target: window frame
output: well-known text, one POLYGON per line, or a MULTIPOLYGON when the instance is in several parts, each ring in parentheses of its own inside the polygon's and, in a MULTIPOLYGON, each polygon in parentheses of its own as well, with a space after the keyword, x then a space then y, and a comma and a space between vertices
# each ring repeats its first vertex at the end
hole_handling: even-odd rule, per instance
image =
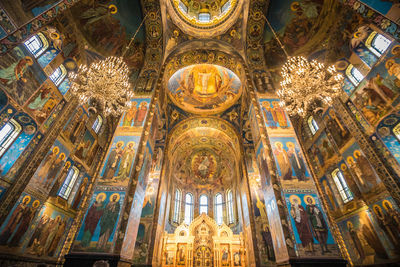
POLYGON ((58 87, 63 81, 67 76, 67 71, 64 65, 62 64, 59 65, 53 72, 53 73, 49 75, 49 79, 58 87), (53 77, 53 76, 58 70, 60 73, 60 75, 56 77, 53 77))
POLYGON ((314 116, 309 116, 307 120, 307 123, 310 130, 313 136, 314 135, 315 135, 319 129, 319 127, 316 121, 313 117, 314 116))
POLYGON ((379 33, 375 31, 373 31, 368 37, 365 43, 366 47, 375 55, 379 58, 386 52, 392 43, 392 41, 388 38, 382 34, 379 33), (388 45, 383 49, 380 49, 376 43, 378 38, 379 39, 380 39, 388 45))
POLYGON ((97 115, 96 119, 93 124, 92 127, 93 131, 97 134, 98 134, 101 128, 103 123, 103 119, 102 116, 98 115, 97 115))
POLYGON ((229 224, 233 224, 235 220, 234 216, 233 201, 233 194, 232 190, 228 190, 227 193, 227 206, 228 222, 229 224))
POLYGON ((190 225, 190 224, 193 220, 194 201, 194 198, 192 193, 189 192, 185 194, 185 209, 184 220, 185 224, 190 225), (188 202, 188 197, 190 197, 190 202, 188 202))
POLYGON ((6 133, 2 138, 2 140, 0 140, 0 158, 5 154, 12 145, 18 138, 18 137, 22 131, 22 127, 20 123, 19 123, 14 119, 10 119, 7 123, 6 122, 0 130, 0 132, 8 125, 10 125, 11 129, 11 130, 6 133))
POLYGON ((214 218, 218 225, 221 225, 223 222, 223 197, 221 193, 217 193, 215 196, 215 202, 214 204, 215 214, 214 218), (220 198, 220 202, 219 200, 220 198))
POLYGON ((208 215, 208 196, 206 194, 202 194, 201 196, 200 194, 199 201, 199 212, 200 216, 203 212, 207 215, 208 215), (206 203, 202 203, 203 201, 201 200, 205 200, 204 202, 206 203))
POLYGON ((349 66, 347 67, 345 72, 347 77, 354 86, 357 87, 365 78, 365 77, 358 69, 353 66, 355 65, 349 64, 349 66), (360 77, 356 77, 356 74, 355 76, 354 72, 359 72, 357 73, 363 77, 360 81, 359 79, 360 77))
POLYGON ((182 192, 178 189, 175 190, 175 195, 174 208, 173 219, 172 217, 173 222, 177 223, 179 222, 181 202, 182 192))
POLYGON ((340 168, 336 168, 331 174, 337 189, 341 198, 344 203, 347 203, 353 200, 354 198, 353 194, 350 189, 343 175, 343 173, 338 169, 340 168))
POLYGON ((49 46, 48 42, 46 38, 42 33, 39 33, 32 36, 25 41, 24 40, 24 44, 28 51, 36 58, 37 58, 41 55, 47 50, 49 46), (39 44, 38 48, 34 48, 30 45, 35 41, 37 41, 39 44))
POLYGON ((80 171, 79 170, 76 166, 72 166, 68 171, 68 173, 62 185, 58 194, 58 196, 66 200, 68 200, 71 194, 73 188, 79 176, 80 171))

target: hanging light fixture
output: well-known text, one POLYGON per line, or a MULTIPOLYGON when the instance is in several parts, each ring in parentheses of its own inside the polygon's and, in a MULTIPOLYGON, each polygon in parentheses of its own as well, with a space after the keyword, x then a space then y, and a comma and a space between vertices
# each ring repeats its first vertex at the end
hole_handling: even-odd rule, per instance
POLYGON ((131 106, 131 99, 134 95, 129 79, 130 73, 129 69, 123 58, 126 53, 133 42, 137 34, 144 22, 147 16, 146 15, 120 57, 111 56, 106 58, 103 60, 96 61, 89 65, 80 65, 77 72, 72 72, 68 74, 71 82, 70 92, 79 99, 80 104, 86 104, 95 102, 99 104, 102 109, 102 111, 106 116, 109 115, 117 116, 128 110, 131 106))
POLYGON ((309 61, 302 56, 290 57, 286 51, 283 45, 280 41, 276 33, 265 16, 263 16, 274 35, 275 38, 288 59, 281 69, 282 80, 280 83, 281 89, 276 92, 280 98, 280 106, 284 107, 288 114, 292 116, 298 115, 304 118, 309 110, 314 110, 322 104, 330 105, 334 99, 340 95, 344 77, 342 74, 337 72, 334 66, 328 66, 316 60, 309 61))

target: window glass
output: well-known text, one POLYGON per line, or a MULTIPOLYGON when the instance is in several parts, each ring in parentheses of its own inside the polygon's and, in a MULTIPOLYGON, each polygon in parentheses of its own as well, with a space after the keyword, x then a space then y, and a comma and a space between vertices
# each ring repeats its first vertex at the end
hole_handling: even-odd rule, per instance
POLYGON ((67 72, 64 66, 62 65, 60 65, 49 77, 53 82, 56 86, 60 85, 60 84, 65 77, 66 77, 67 73, 67 72))
POLYGON ((181 191, 178 189, 176 189, 175 194, 174 212, 173 216, 173 220, 174 222, 178 222, 179 218, 180 205, 181 201, 181 191))
POLYGON ((223 221, 223 199, 222 194, 218 193, 215 197, 215 219, 218 225, 221 225, 223 221))
POLYGON ((339 169, 337 169, 332 172, 332 176, 340 195, 344 203, 346 203, 352 200, 353 200, 353 196, 342 173, 339 169))
POLYGON ((103 121, 102 117, 99 115, 98 115, 95 121, 92 126, 92 129, 96 132, 94 133, 98 133, 102 125, 103 121))
POLYGON ((21 125, 16 121, 12 119, 8 122, 1 128, 0 133, 0 157, 4 154, 14 141, 15 141, 22 129, 21 125))
POLYGON ((199 213, 201 214, 203 213, 208 214, 208 199, 206 195, 201 195, 199 201, 200 199, 199 204, 200 202, 199 209, 199 213))
POLYGON ((317 132, 319 128, 317 123, 313 117, 314 116, 310 116, 308 119, 308 125, 313 135, 317 132))
POLYGON ((229 190, 227 196, 227 201, 228 221, 230 224, 234 222, 234 218, 233 205, 233 194, 231 190, 229 190))
POLYGON ((63 198, 67 200, 77 179, 79 174, 79 170, 75 167, 71 167, 73 168, 70 168, 64 182, 58 195, 63 198))
POLYGON ((193 197, 191 193, 187 193, 185 196, 185 223, 189 226, 193 218, 193 197))

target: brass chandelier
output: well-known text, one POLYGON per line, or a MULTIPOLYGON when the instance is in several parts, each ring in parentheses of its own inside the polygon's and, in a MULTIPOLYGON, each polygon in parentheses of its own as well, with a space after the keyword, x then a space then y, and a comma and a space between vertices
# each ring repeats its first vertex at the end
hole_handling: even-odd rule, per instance
POLYGON ((305 58, 301 56, 290 57, 286 51, 283 45, 280 41, 276 33, 265 16, 263 16, 274 36, 287 58, 286 62, 281 69, 282 80, 280 83, 281 89, 276 92, 280 98, 280 106, 285 108, 290 116, 296 116, 305 117, 308 111, 315 110, 322 104, 330 105, 334 99, 340 95, 344 77, 342 74, 337 72, 334 66, 328 66, 316 60, 309 61, 305 58))
POLYGON ((129 43, 126 47, 121 57, 110 56, 102 60, 96 61, 88 66, 84 65, 80 65, 76 73, 72 72, 68 74, 71 82, 70 92, 79 99, 80 104, 90 104, 94 102, 98 103, 100 106, 104 115, 108 115, 117 116, 131 108, 131 98, 135 95, 129 81, 130 71, 123 59, 124 55, 128 51, 130 46, 133 42, 138 32, 142 26, 147 16, 146 14, 129 43))

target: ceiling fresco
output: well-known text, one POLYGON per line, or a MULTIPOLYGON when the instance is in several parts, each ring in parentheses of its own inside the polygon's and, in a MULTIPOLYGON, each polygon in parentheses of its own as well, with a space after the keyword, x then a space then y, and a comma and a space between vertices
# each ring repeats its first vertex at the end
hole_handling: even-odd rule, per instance
POLYGON ((242 85, 239 78, 230 70, 220 66, 209 64, 197 64, 180 69, 172 75, 167 84, 169 96, 175 104, 184 110, 197 114, 213 114, 218 113, 228 108, 238 100, 242 92, 242 85))
POLYGON ((205 38, 208 37, 217 36, 227 31, 237 20, 241 12, 244 1, 234 0, 166 0, 167 9, 172 20, 172 21, 186 33, 192 36, 205 38))
MULTIPOLYGON (((99 1, 89 0, 82 0, 71 9, 71 13, 78 30, 82 33, 83 37, 88 45, 88 49, 93 49, 98 53, 104 56, 117 55, 122 55, 130 40, 138 28, 143 18, 140 2, 139 0, 103 0, 99 1)), ((144 54, 144 44, 145 38, 144 27, 142 27, 137 34, 134 42, 126 53, 124 58, 129 67, 134 71, 139 69, 143 66, 144 54)))

